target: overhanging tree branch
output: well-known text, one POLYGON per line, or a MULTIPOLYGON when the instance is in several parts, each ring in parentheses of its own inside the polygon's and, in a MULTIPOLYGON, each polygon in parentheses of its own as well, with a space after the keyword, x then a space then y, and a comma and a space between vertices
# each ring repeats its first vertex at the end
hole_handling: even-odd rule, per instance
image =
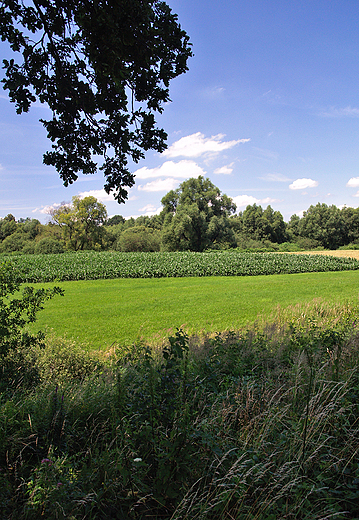
POLYGON ((124 202, 128 196, 127 189, 134 184, 134 177, 128 167, 128 160, 138 162, 149 148, 161 152, 165 149, 167 134, 156 126, 155 113, 163 111, 163 104, 169 100, 169 82, 187 70, 187 60, 192 54, 189 39, 166 3, 158 0, 43 0, 33 0, 33 7, 24 6, 20 0, 2 0, 0 7, 0 37, 7 42, 20 60, 4 60, 5 77, 2 81, 11 101, 16 104, 18 113, 28 110, 37 99, 48 105, 53 114, 52 120, 42 120, 52 144, 52 150, 45 153, 44 164, 55 166, 65 186, 74 182, 80 173, 94 173, 99 169, 104 172, 106 192, 113 192, 117 202, 124 202), (40 34, 40 44, 29 45, 28 33, 40 34), (129 100, 126 91, 129 87, 131 91, 129 100), (102 156, 102 163, 93 156, 102 156))

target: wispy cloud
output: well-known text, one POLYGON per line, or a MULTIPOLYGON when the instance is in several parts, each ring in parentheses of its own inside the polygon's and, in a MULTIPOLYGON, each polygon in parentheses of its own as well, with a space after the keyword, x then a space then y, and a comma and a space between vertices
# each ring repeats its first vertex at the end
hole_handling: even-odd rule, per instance
POLYGON ((244 208, 248 206, 248 205, 259 204, 268 204, 278 202, 278 199, 273 199, 268 197, 263 199, 259 199, 252 196, 246 195, 242 195, 232 198, 232 199, 235 204, 236 204, 237 208, 244 208))
POLYGON ((318 182, 311 179, 305 178, 295 180, 292 184, 289 185, 289 189, 294 190, 300 190, 308 188, 312 188, 317 187, 319 183, 318 182))
POLYGON ((205 154, 214 153, 219 153, 230 148, 231 148, 240 143, 244 143, 250 141, 250 139, 243 139, 228 141, 223 141, 225 134, 220 134, 207 138, 200 132, 183 137, 171 145, 163 154, 164 156, 172 158, 181 156, 188 157, 198 157, 205 154))
POLYGON ((159 179, 148 183, 144 185, 139 185, 138 188, 139 191, 152 192, 165 191, 169 191, 176 188, 178 185, 178 180, 172 178, 169 178, 165 179, 159 179))
POLYGON ((359 187, 359 177, 353 177, 347 182, 346 186, 348 187, 352 187, 356 188, 359 187))
POLYGON ((278 153, 271 150, 254 147, 251 149, 254 151, 256 155, 261 157, 265 159, 276 160, 278 159, 279 155, 278 153))
POLYGON ((171 177, 180 178, 197 177, 200 175, 205 175, 206 172, 198 165, 194 161, 188 160, 183 160, 176 163, 172 161, 167 161, 160 166, 152 169, 146 168, 148 167, 143 167, 134 172, 137 179, 144 179, 158 177, 171 177))
POLYGON ((231 164, 223 166, 214 170, 214 174, 218 174, 229 175, 232 173, 234 163, 231 163, 231 164))
POLYGON ((342 108, 330 107, 329 109, 321 111, 319 115, 323 117, 335 118, 348 117, 359 117, 359 108, 354 108, 350 106, 346 106, 348 107, 342 108))
POLYGON ((262 177, 259 178, 262 180, 263 180, 271 182, 288 182, 293 180, 279 173, 271 173, 273 174, 268 174, 262 177))
POLYGON ((99 189, 101 190, 92 190, 81 192, 79 193, 79 197, 82 199, 90 196, 95 197, 98 201, 103 202, 114 201, 114 197, 113 194, 107 194, 105 190, 103 189, 99 189))

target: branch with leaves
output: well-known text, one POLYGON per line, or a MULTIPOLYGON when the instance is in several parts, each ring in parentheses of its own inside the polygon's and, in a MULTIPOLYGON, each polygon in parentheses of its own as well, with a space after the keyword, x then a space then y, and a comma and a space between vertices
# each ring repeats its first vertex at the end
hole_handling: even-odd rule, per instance
POLYGON ((78 179, 78 173, 93 174, 99 169, 104 173, 106 193, 112 192, 119 204, 128 198, 127 189, 134 185, 134 176, 128 168, 128 160, 138 162, 147 150, 165 151, 167 134, 156 126, 155 114, 163 112, 163 104, 169 101, 169 82, 187 70, 187 60, 192 54, 188 36, 167 4, 157 0, 107 0, 103 2, 96 0, 35 0, 25 3, 20 0, 1 0, 0 5, 0 34, 2 41, 7 41, 15 57, 4 61, 5 76, 2 81, 11 101, 15 103, 17 113, 27 112, 36 100, 46 104, 52 112, 52 118, 42 121, 53 148, 44 154, 44 163, 55 167, 66 187, 78 179))

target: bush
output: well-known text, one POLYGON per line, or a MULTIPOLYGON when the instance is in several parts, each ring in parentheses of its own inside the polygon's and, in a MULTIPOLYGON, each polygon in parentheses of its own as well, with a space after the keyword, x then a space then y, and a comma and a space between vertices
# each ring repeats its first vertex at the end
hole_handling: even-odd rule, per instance
POLYGON ((149 252, 160 251, 160 232, 146 226, 134 226, 127 229, 122 232, 116 243, 116 249, 125 252, 149 252))
POLYGON ((27 286, 20 292, 21 285, 18 273, 14 267, 8 262, 1 262, 0 267, 0 389, 11 387, 16 388, 30 377, 30 381, 35 377, 33 356, 31 354, 31 348, 39 343, 43 338, 42 334, 31 335, 24 329, 26 324, 35 322, 37 312, 43 308, 43 303, 57 294, 63 294, 63 290, 56 286, 52 289, 37 289, 27 286))
POLYGON ((50 237, 44 237, 37 242, 34 247, 34 253, 37 254, 44 254, 63 253, 64 249, 63 245, 60 241, 50 237))

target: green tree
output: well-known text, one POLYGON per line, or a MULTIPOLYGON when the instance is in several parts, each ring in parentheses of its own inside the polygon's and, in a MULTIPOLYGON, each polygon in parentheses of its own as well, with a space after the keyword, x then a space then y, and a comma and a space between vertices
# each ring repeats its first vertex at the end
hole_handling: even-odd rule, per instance
POLYGON ((303 216, 299 223, 299 235, 316 241, 323 247, 327 249, 336 249, 340 246, 345 244, 346 240, 346 228, 344 219, 339 208, 334 205, 328 206, 323 203, 319 203, 315 206, 311 205, 308 210, 304 212, 303 216))
POLYGON ((247 236, 255 240, 262 240, 266 238, 264 227, 263 214, 263 210, 261 206, 256 204, 247 206, 243 213, 242 219, 243 225, 243 233, 247 236))
POLYGON ((292 241, 293 241, 299 236, 299 232, 300 218, 297 214, 293 214, 290 218, 290 219, 287 225, 288 238, 292 241))
POLYGON ((216 248, 234 246, 235 242, 234 233, 229 222, 229 216, 236 211, 236 206, 228 196, 224 194, 207 178, 200 177, 192 178, 182 183, 177 190, 171 190, 162 200, 163 209, 160 216, 163 220, 162 244, 164 249, 169 251, 182 250, 202 251, 208 248, 216 248))
POLYGON ((121 215, 115 215, 112 217, 107 219, 105 223, 106 226, 114 226, 119 224, 123 224, 125 222, 125 218, 121 215))
POLYGON ((99 155, 104 159, 100 168, 106 177, 105 190, 114 192, 115 199, 122 203, 127 197, 127 187, 134 185, 134 178, 127 166, 129 158, 137 163, 144 155, 144 151, 151 149, 161 152, 166 148, 166 132, 156 126, 155 114, 162 112, 164 104, 169 101, 169 82, 187 70, 187 60, 192 54, 188 36, 181 28, 176 16, 165 2, 158 0, 109 0, 102 2, 98 0, 28 0, 2 0, 0 6, 0 35, 2 40, 8 42, 14 54, 13 58, 4 61, 5 77, 2 81, 11 101, 15 103, 17 113, 27 112, 34 102, 46 103, 52 112, 52 117, 42 122, 52 143, 52 151, 45 152, 44 163, 55 167, 66 187, 78 178, 78 173, 90 174, 97 172, 99 155))
POLYGON ((77 196, 73 196, 71 205, 63 205, 51 212, 52 220, 63 230, 63 237, 69 250, 88 250, 92 249, 97 250, 103 249, 105 245, 106 230, 103 225, 107 218, 107 211, 105 206, 92 196, 81 199, 77 196))
POLYGON ((116 249, 126 252, 130 252, 143 251, 148 252, 160 250, 161 239, 160 232, 144 225, 136 225, 123 231, 116 243, 116 249))
POLYGON ((285 242, 287 238, 286 227, 282 214, 278 211, 274 211, 269 204, 265 210, 259 205, 254 204, 247 206, 242 215, 242 233, 249 238, 256 241, 262 241, 267 240, 273 243, 277 243, 279 244, 285 242))
POLYGON ((344 221, 346 233, 345 240, 345 245, 352 243, 359 243, 359 208, 344 207, 341 211, 341 215, 344 221))
POLYGON ((15 220, 15 217, 11 214, 6 215, 3 219, 0 219, 0 240, 4 240, 7 237, 16 232, 17 228, 17 224, 15 220))
POLYGON ((285 242, 287 240, 286 225, 283 218, 282 214, 278 211, 274 211, 270 205, 263 211, 262 217, 264 225, 264 230, 265 238, 271 242, 280 244, 285 242))

